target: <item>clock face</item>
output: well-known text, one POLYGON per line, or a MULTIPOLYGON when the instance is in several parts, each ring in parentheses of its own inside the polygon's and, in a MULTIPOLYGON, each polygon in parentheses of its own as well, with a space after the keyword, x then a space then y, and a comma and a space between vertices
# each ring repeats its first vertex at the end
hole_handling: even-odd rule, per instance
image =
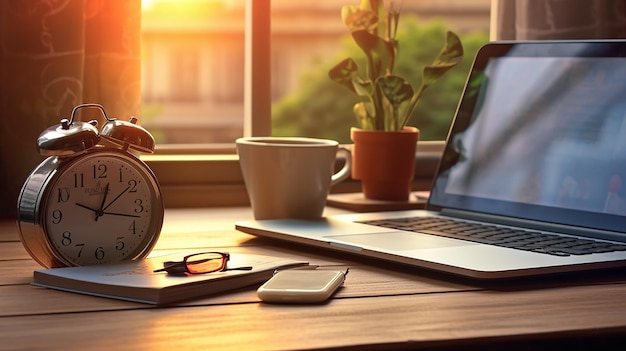
POLYGON ((152 175, 143 164, 119 152, 101 151, 79 157, 63 167, 59 167, 59 174, 48 187, 47 198, 42 205, 43 225, 52 250, 68 265, 88 265, 108 263, 132 259, 146 253, 146 248, 151 249, 159 233, 162 222, 163 210, 157 184, 152 175))

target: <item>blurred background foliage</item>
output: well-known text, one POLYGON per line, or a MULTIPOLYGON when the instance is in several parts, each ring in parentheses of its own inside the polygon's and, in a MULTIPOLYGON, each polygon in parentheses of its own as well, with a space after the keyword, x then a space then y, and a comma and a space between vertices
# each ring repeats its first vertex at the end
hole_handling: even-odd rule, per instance
MULTIPOLYGON (((345 144, 350 144, 350 128, 358 126, 351 107, 358 101, 351 92, 329 79, 328 70, 338 61, 347 57, 355 57, 360 68, 365 68, 365 57, 348 35, 342 41, 344 49, 332 57, 317 58, 310 66, 309 70, 301 77, 300 90, 274 103, 272 110, 272 135, 277 136, 303 136, 333 139, 345 144)), ((475 54, 482 45, 488 42, 488 33, 480 32, 471 33, 458 33, 464 47, 464 57, 462 62, 429 88, 421 99, 408 124, 420 128, 420 140, 445 140, 475 54)), ((447 30, 454 30, 449 24, 442 21, 433 21, 421 24, 416 16, 406 16, 400 20, 400 26, 397 37, 400 47, 394 73, 404 77, 416 87, 419 85, 423 67, 431 63, 444 45, 447 30)))

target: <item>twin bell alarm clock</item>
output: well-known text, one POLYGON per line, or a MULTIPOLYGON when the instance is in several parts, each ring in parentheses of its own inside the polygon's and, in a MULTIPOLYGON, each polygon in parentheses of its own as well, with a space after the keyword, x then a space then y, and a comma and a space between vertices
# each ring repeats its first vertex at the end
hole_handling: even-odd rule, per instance
POLYGON ((72 110, 71 118, 45 130, 37 140, 39 152, 47 158, 33 170, 25 182, 18 198, 17 223, 21 241, 32 258, 45 267, 83 266, 138 259, 147 256, 154 246, 159 236, 163 221, 164 209, 158 181, 149 167, 131 152, 153 153, 155 142, 151 134, 137 124, 137 119, 133 116, 128 122, 109 118, 101 104, 80 104, 72 110), (98 108, 105 117, 105 123, 100 131, 96 128, 98 121, 83 122, 75 120, 76 111, 85 108, 98 108))

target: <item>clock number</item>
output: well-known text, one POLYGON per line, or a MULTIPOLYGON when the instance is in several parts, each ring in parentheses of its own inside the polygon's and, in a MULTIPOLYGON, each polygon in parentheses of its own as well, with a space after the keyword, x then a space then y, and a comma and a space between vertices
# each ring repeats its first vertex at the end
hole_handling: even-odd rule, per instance
POLYGON ((58 193, 57 200, 59 203, 66 202, 68 201, 70 196, 70 192, 68 188, 67 187, 63 187, 58 189, 58 193))
POLYGON ((128 192, 131 193, 136 193, 137 191, 136 186, 137 188, 137 181, 133 179, 132 179, 128 181, 129 188, 128 192))
POLYGON ((83 173, 77 174, 79 173, 75 173, 74 176, 74 187, 77 188, 81 187, 80 188, 84 187, 84 175, 83 173))
POLYGON ((103 247, 99 247, 95 250, 94 254, 96 259, 101 260, 104 258, 105 254, 103 247))
POLYGON ((80 258, 84 247, 86 245, 84 244, 76 244, 75 246, 79 248, 79 250, 77 256, 78 257, 80 258))
POLYGON ((128 229, 132 234, 136 234, 136 225, 135 220, 133 220, 131 225, 130 225, 128 229))
POLYGON ((67 246, 71 245, 72 242, 71 233, 68 231, 64 232, 63 231, 61 243, 63 246, 67 246))
POLYGON ((93 165, 93 177, 94 179, 98 179, 107 178, 106 171, 107 173, 107 166, 104 164, 101 164, 97 165, 93 165))
MULTIPOLYGON (((61 243, 64 246, 70 246, 72 243, 71 233, 68 231, 64 232, 63 231, 61 243)), ((80 259, 85 244, 76 244, 75 247, 79 248, 77 255, 80 259)))
POLYGON ((62 217, 62 212, 59 210, 54 210, 52 213, 52 223, 54 224, 58 224, 61 222, 63 215, 62 217))
POLYGON ((125 245, 123 239, 125 238, 123 237, 117 237, 116 240, 116 247, 115 245, 116 250, 120 251, 124 249, 125 245))
POLYGON ((143 203, 142 199, 137 199, 134 201, 136 206, 134 212, 136 213, 140 213, 144 211, 143 203))

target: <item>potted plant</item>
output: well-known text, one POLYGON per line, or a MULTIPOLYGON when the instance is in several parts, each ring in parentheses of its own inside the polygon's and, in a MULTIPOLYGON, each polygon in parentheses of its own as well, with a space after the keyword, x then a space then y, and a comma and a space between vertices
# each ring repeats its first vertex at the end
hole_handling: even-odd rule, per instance
POLYGON ((400 46, 396 38, 399 19, 399 12, 393 9, 392 3, 387 10, 382 0, 360 0, 360 6, 347 5, 342 7, 341 17, 355 42, 365 54, 366 62, 365 75, 363 75, 353 58, 346 58, 329 70, 330 78, 348 89, 358 96, 359 100, 352 108, 360 128, 351 128, 353 166, 352 173, 353 178, 361 180, 363 192, 366 198, 380 200, 407 200, 410 194, 412 181, 414 174, 416 145, 419 138, 419 129, 407 126, 408 121, 419 100, 426 89, 462 60, 463 48, 458 36, 448 30, 444 47, 431 64, 423 68, 422 81, 416 91, 408 80, 394 74, 394 64, 400 46))

